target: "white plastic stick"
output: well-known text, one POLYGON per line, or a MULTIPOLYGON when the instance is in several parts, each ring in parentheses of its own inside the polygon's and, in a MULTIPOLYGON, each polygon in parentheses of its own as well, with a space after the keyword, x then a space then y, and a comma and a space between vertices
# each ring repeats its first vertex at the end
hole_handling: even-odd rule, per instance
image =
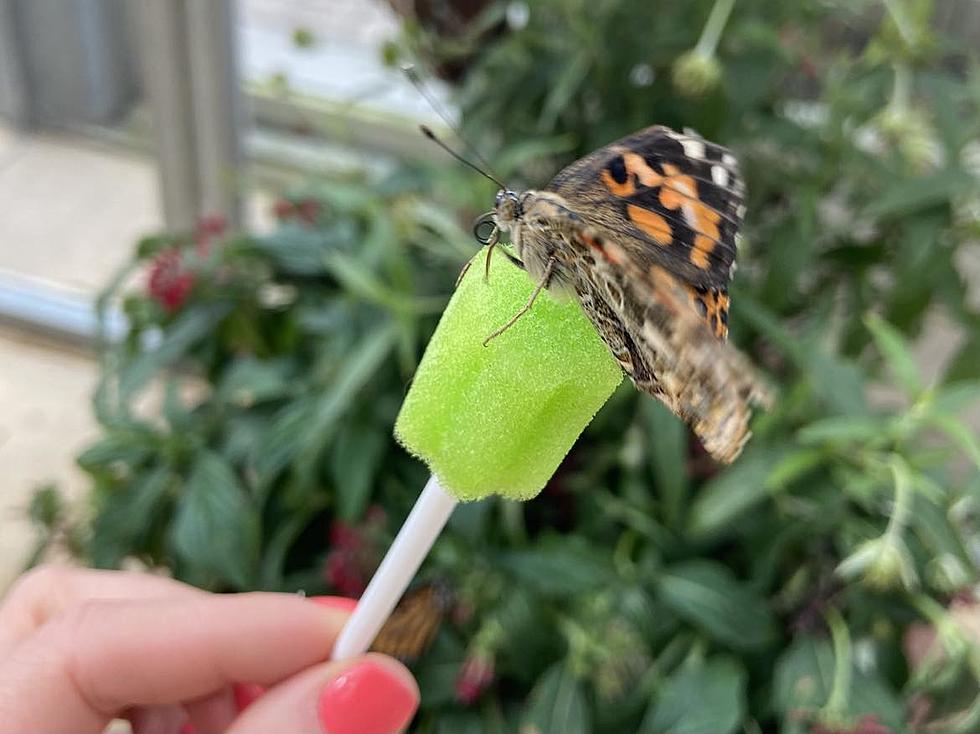
POLYGON ((365 653, 392 612, 455 508, 457 500, 448 494, 433 474, 428 481, 410 513, 337 640, 331 656, 333 660, 343 660, 365 653))

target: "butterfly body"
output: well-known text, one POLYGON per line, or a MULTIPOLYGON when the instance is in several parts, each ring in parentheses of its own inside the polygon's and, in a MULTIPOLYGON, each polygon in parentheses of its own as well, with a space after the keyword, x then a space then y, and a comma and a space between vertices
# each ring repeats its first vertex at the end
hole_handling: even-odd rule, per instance
POLYGON ((573 294, 621 366, 638 388, 656 397, 692 426, 707 450, 720 461, 731 462, 749 437, 750 404, 769 401, 748 360, 726 343, 729 299, 727 287, 734 270, 737 238, 744 211, 744 189, 735 158, 728 151, 701 138, 656 125, 617 141, 566 167, 544 190, 519 193, 503 190, 498 193, 493 219, 499 229, 509 232, 519 261, 542 287, 573 294))

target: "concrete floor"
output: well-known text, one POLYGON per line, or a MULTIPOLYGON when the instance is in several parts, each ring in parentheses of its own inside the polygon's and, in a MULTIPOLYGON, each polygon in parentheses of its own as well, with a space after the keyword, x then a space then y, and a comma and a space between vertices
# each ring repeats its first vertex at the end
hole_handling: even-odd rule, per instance
POLYGON ((33 530, 25 515, 32 489, 46 482, 55 482, 72 497, 82 496, 86 486, 84 477, 74 464, 74 456, 96 435, 96 427, 89 408, 89 397, 97 380, 97 368, 90 356, 55 343, 28 336, 8 328, 0 328, 0 489, 0 594, 18 573, 33 544, 33 530))
MULTIPOLYGON (((79 139, 48 135, 22 135, 0 128, 0 273, 39 283, 44 286, 91 298, 129 257, 133 243, 142 235, 162 227, 157 191, 157 174, 151 159, 112 151, 79 139)), ((9 328, 0 328, 0 571, 0 593, 17 573, 32 545, 32 531, 24 514, 33 487, 53 480, 74 497, 84 492, 84 478, 74 465, 74 456, 96 433, 88 402, 97 377, 97 367, 89 354, 9 328)))

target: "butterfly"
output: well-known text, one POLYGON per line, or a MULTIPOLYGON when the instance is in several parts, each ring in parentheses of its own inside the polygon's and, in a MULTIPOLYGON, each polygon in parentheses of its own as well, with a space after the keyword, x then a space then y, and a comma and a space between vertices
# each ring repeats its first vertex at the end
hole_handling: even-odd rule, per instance
POLYGON ((452 604, 452 596, 447 586, 437 582, 429 582, 408 591, 383 626, 372 645, 370 650, 392 656, 407 664, 413 663, 425 653, 435 638, 445 616, 452 604))
POLYGON ((525 307, 487 339, 497 336, 529 310, 542 289, 572 293, 636 388, 655 397, 690 425, 708 452, 717 460, 728 464, 738 456, 750 435, 748 427, 753 405, 769 406, 772 397, 746 358, 727 342, 730 299, 728 286, 734 271, 737 242, 745 211, 745 188, 736 158, 726 149, 690 132, 678 133, 664 126, 652 126, 610 144, 562 169, 544 189, 519 193, 503 187, 497 194, 494 210, 480 219, 493 228, 481 241, 493 248, 502 232, 508 232, 517 256, 505 253, 538 283, 525 307))

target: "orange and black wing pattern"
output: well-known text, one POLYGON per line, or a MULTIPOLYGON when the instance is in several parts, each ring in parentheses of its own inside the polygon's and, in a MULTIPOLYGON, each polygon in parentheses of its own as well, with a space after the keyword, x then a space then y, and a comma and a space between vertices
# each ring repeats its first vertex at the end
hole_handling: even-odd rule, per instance
POLYGON ((614 235, 629 259, 645 272, 651 265, 663 268, 688 286, 691 305, 721 339, 727 336, 729 298, 727 289, 734 267, 739 232, 745 211, 744 204, 745 189, 736 159, 727 149, 691 133, 677 133, 665 127, 657 126, 632 134, 601 149, 561 171, 546 188, 561 195, 587 225, 614 235))

